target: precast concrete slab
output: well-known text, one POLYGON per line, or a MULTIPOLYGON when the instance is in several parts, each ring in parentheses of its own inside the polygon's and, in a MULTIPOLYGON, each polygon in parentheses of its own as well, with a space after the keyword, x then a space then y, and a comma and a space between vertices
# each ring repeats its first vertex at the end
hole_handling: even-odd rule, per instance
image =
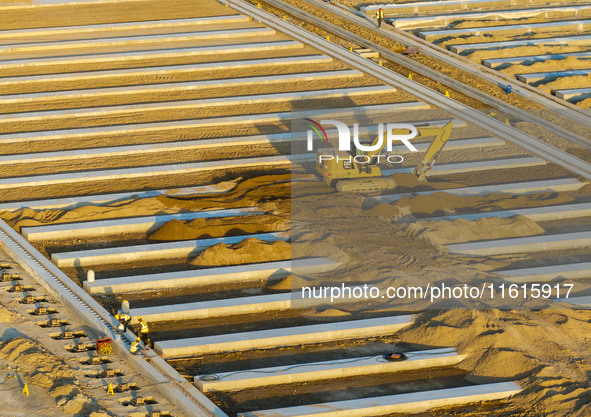
POLYGON ((587 184, 571 178, 566 179, 557 179, 542 181, 533 181, 517 183, 500 184, 450 189, 432 190, 409 193, 394 194, 369 197, 370 200, 379 203, 387 203, 396 201, 403 197, 413 197, 421 195, 430 195, 440 192, 458 195, 485 195, 495 193, 528 194, 542 192, 575 191, 587 184))
POLYGON ((470 51, 491 50, 512 49, 512 48, 532 46, 565 46, 586 45, 591 44, 591 35, 583 35, 579 36, 562 37, 548 38, 541 38, 510 41, 488 42, 478 43, 449 45, 448 48, 453 52, 460 54, 470 51))
MULTIPOLYGON (((139 308, 131 308, 130 313, 134 318, 140 316, 148 322, 191 320, 221 317, 226 317, 245 314, 256 314, 270 312, 278 312, 284 310, 292 309, 292 304, 291 300, 294 295, 290 293, 281 293, 279 294, 269 294, 247 297, 243 297, 178 304, 172 304, 139 308)), ((296 303, 293 308, 297 307, 296 303)))
POLYGON ((155 349, 162 354, 164 358, 176 358, 259 349, 268 349, 315 343, 322 343, 355 338, 374 337, 381 335, 390 335, 413 323, 413 315, 402 315, 370 319, 356 320, 295 327, 279 328, 257 331, 172 340, 159 341, 155 343, 155 349))
MULTIPOLYGON (((203 108, 257 104, 290 102, 347 97, 355 97, 366 95, 389 94, 397 91, 394 87, 383 85, 327 89, 307 91, 285 92, 280 93, 222 97, 150 103, 117 105, 105 107, 95 107, 88 109, 70 108, 72 109, 26 112, 11 114, 5 114, 0 120, 0 124, 5 123, 25 122, 38 120, 51 121, 64 120, 72 118, 79 119, 85 117, 132 116, 140 111, 144 117, 149 112, 158 114, 163 111, 169 111, 187 109, 199 109, 203 108)), ((103 120, 103 124, 109 124, 107 120, 103 120)))
POLYGON ((547 251, 575 249, 589 246, 591 243, 591 232, 577 232, 573 233, 569 233, 546 235, 542 235, 514 238, 483 241, 455 244, 446 245, 450 252, 471 255, 486 256, 547 251))
POLYGON ((277 166, 288 166, 292 163, 314 159, 314 155, 304 154, 300 155, 276 156, 229 160, 211 161, 195 163, 165 165, 133 168, 127 168, 107 170, 75 172, 71 173, 41 175, 30 177, 17 177, 0 179, 0 189, 11 189, 23 187, 32 187, 103 181, 114 181, 124 179, 148 178, 158 176, 212 172, 223 169, 247 168, 277 166))
POLYGON ((179 241, 160 243, 107 248, 56 253, 51 254, 52 261, 59 267, 78 267, 119 263, 130 263, 139 261, 173 259, 186 257, 192 254, 197 254, 210 247, 220 243, 232 245, 249 238, 255 238, 266 242, 283 241, 288 240, 288 236, 284 233, 278 232, 215 238, 179 241))
MULTIPOLYGON (((32 141, 42 141, 83 138, 95 138, 99 139, 107 135, 111 137, 118 135, 142 135, 147 138, 154 133, 162 133, 167 131, 185 129, 190 132, 198 128, 241 125, 248 124, 260 124, 290 121, 293 116, 292 112, 269 113, 199 119, 192 119, 176 121, 143 123, 137 124, 114 125, 97 127, 76 128, 5 134, 0 134, 0 143, 28 143, 32 141)), ((376 115, 394 111, 429 109, 429 105, 422 102, 406 102, 375 105, 328 109, 298 112, 300 117, 313 117, 319 114, 341 117, 352 116, 357 114, 376 115)))
POLYGON ((559 302, 563 302, 582 307, 591 307, 591 296, 581 296, 577 297, 570 297, 566 298, 554 299, 554 301, 559 302))
POLYGON ((42 66, 66 67, 58 72, 69 72, 67 66, 78 65, 88 65, 110 63, 115 69, 117 62, 124 63, 128 66, 134 62, 141 66, 141 61, 164 59, 227 55, 240 53, 283 50, 290 50, 303 48, 303 44, 299 42, 290 40, 280 40, 276 41, 253 42, 184 48, 155 49, 149 45, 143 50, 88 54, 73 54, 58 57, 6 59, 0 60, 0 70, 15 69, 23 69, 42 66))
POLYGON ((487 212, 471 213, 438 217, 423 218, 427 220, 445 220, 452 221, 457 219, 476 220, 483 218, 490 218, 494 217, 505 218, 512 217, 518 215, 527 217, 535 222, 551 221, 591 216, 591 203, 579 203, 575 204, 571 204, 547 206, 507 210, 487 212))
POLYGON ((406 30, 417 28, 438 27, 447 26, 459 20, 463 21, 472 20, 504 20, 515 19, 538 18, 548 18, 555 13, 560 13, 562 18, 569 14, 575 16, 580 12, 586 10, 591 9, 590 5, 569 5, 569 6, 546 8, 503 10, 486 11, 474 13, 443 14, 437 15, 428 15, 413 17, 404 17, 400 18, 394 17, 384 19, 399 29, 406 30))
MULTIPOLYGON (((434 176, 468 172, 498 169, 509 169, 513 168, 538 166, 547 164, 547 161, 533 157, 521 157, 517 158, 511 158, 495 160, 488 160, 456 163, 440 164, 434 165, 432 169, 429 171, 428 176, 434 176)), ((414 167, 409 168, 405 168, 386 170, 382 170, 384 175, 389 175, 401 173, 413 173, 414 167)))
POLYGON ((538 23, 509 25, 492 26, 488 26, 472 28, 464 28, 423 31, 419 32, 419 36, 424 39, 430 41, 443 37, 482 36, 480 35, 498 33, 509 34, 514 32, 521 33, 533 32, 542 28, 544 33, 554 31, 562 32, 574 28, 580 32, 585 31, 591 24, 591 20, 573 20, 571 21, 554 21, 538 23))
POLYGON ((502 276, 508 281, 520 283, 533 282, 548 282, 559 279, 578 279, 591 277, 591 262, 583 262, 581 263, 571 263, 567 264, 525 268, 496 271, 496 273, 502 276))
POLYGON ((559 71, 539 72, 535 73, 519 74, 516 75, 518 80, 528 84, 540 81, 552 81, 561 78, 575 76, 586 76, 591 74, 591 68, 589 69, 569 70, 559 71))
POLYGON ((587 98, 591 97, 591 88, 575 88, 573 89, 565 89, 557 90, 553 92, 556 97, 569 101, 580 101, 587 98))
MULTIPOLYGON (((298 81, 299 82, 361 77, 363 73, 356 70, 337 70, 335 71, 327 71, 303 73, 297 73, 224 79, 153 84, 119 87, 109 87, 51 92, 16 94, 0 96, 0 105, 9 105, 26 101, 27 104, 55 100, 72 100, 92 98, 123 97, 130 95, 162 93, 178 93, 201 90, 209 88, 230 88, 240 86, 276 84, 280 84, 298 81)), ((84 107, 91 107, 90 104, 84 107)))
POLYGON ((177 29, 187 27, 212 25, 226 23, 237 23, 251 21, 250 17, 243 15, 227 15, 223 16, 212 16, 195 18, 167 19, 148 21, 127 22, 85 25, 66 26, 47 28, 32 28, 8 30, 4 30, 0 31, 0 42, 4 42, 13 39, 21 43, 26 39, 43 38, 43 40, 52 40, 59 36, 70 35, 74 35, 78 37, 88 37, 85 35, 99 35, 103 32, 113 32, 136 31, 155 29, 166 29, 164 28, 177 29))
MULTIPOLYGON (((481 149, 487 147, 492 147, 504 145, 506 143, 501 139, 493 137, 481 137, 477 138, 463 139, 448 140, 443 151, 470 149, 481 149)), ((426 151, 433 141, 428 141, 426 142, 412 142, 416 149, 420 152, 426 151)), ((394 149, 393 153, 406 155, 412 153, 407 147, 400 147, 394 149)), ((454 122, 454 127, 459 127, 455 124, 454 122)), ((382 170, 382 172, 386 172, 388 170, 382 170)))
POLYGON ((218 210, 211 210, 194 212, 137 217, 133 217, 109 220, 53 224, 51 225, 26 227, 21 229, 21 234, 29 241, 68 239, 78 239, 117 234, 136 233, 147 233, 151 230, 154 230, 171 220, 188 221, 200 218, 208 218, 231 217, 254 215, 264 213, 255 207, 245 207, 245 208, 218 210))
POLYGON ((135 199, 156 197, 160 195, 174 197, 207 194, 224 193, 235 187, 236 184, 232 182, 224 182, 219 184, 193 187, 168 189, 106 194, 90 195, 52 199, 48 199, 24 201, 19 201, 0 204, 0 210, 14 211, 24 208, 38 209, 61 208, 71 209, 86 205, 101 205, 135 199))
POLYGON ((327 63, 333 61, 331 57, 323 55, 301 55, 295 56, 229 61, 220 61, 191 64, 172 65, 166 66, 140 67, 112 70, 102 70, 78 72, 72 72, 60 74, 48 74, 6 77, 0 78, 0 89, 9 86, 25 86, 32 83, 41 83, 45 84, 60 83, 66 85, 61 89, 73 91, 83 89, 83 85, 78 84, 71 86, 66 83, 90 80, 114 80, 118 78, 135 77, 142 77, 144 83, 146 78, 153 77, 157 80, 164 75, 170 76, 185 73, 194 74, 200 71, 221 71, 229 69, 254 68, 272 66, 296 66, 310 64, 327 63))
POLYGON ((480 8, 495 8, 513 4, 516 0, 468 0, 464 1, 460 0, 440 0, 436 1, 424 1, 398 4, 388 3, 376 4, 360 7, 360 11, 368 15, 373 15, 380 8, 382 8, 385 16, 397 14, 397 15, 406 14, 425 13, 445 11, 449 11, 472 10, 480 8))
POLYGON ((581 59, 591 59, 591 51, 589 52, 580 52, 566 53, 552 54, 538 55, 514 57, 496 58, 486 59, 482 60, 482 64, 493 69, 500 69, 512 65, 530 65, 539 62, 544 62, 554 60, 564 60, 571 56, 581 59))
POLYGON ((213 375, 194 376, 194 382, 203 393, 209 392, 232 391, 242 389, 250 389, 282 384, 307 383, 307 382, 345 378, 359 376, 387 374, 412 370, 425 369, 455 365, 464 359, 467 355, 459 355, 453 348, 443 348, 420 351, 405 352, 407 359, 401 362, 392 362, 385 360, 382 356, 360 357, 294 365, 220 373, 213 375))
POLYGON ((522 389, 513 382, 496 383, 410 393, 343 401, 316 404, 277 409, 239 413, 238 417, 375 417, 397 413, 420 413, 434 408, 503 399, 519 393, 522 389))
MULTIPOLYGON (((180 271, 175 272, 99 279, 92 283, 84 282, 84 289, 91 294, 108 294, 125 293, 137 291, 151 291, 177 289, 188 287, 205 287, 213 285, 227 285, 250 282, 264 282, 271 278, 278 279, 287 277, 291 272, 293 263, 289 260, 283 261, 212 268, 180 271)), ((335 269, 339 264, 326 258, 306 258, 295 260, 298 274, 324 273, 335 269)))
POLYGON ((83 49, 118 47, 122 46, 129 47, 136 45, 143 47, 152 44, 162 44, 174 42, 191 42, 209 40, 253 37, 274 35, 276 32, 273 28, 259 27, 253 27, 249 28, 243 28, 203 31, 195 31, 179 33, 114 37, 101 39, 75 40, 66 40, 54 42, 40 42, 4 45, 0 45, 0 54, 24 53, 35 52, 62 51, 71 51, 83 49))

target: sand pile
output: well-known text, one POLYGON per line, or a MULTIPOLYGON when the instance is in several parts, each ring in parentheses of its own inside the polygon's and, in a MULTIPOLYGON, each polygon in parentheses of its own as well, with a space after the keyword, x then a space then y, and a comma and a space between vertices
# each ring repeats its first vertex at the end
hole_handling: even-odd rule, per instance
POLYGON ((17 319, 18 315, 12 312, 1 305, 0 306, 0 323, 6 323, 13 322, 17 319))
POLYGON ((539 88, 549 93, 553 90, 567 89, 580 88, 587 88, 591 86, 591 75, 577 75, 579 76, 563 77, 545 84, 538 85, 538 89, 539 88))
POLYGON ((544 229, 536 223, 525 216, 518 215, 507 218, 492 217, 490 218, 481 218, 475 221, 463 219, 458 219, 451 221, 441 220, 421 221, 420 225, 426 229, 432 241, 438 244, 443 244, 460 243, 481 240, 487 240, 538 235, 544 233, 544 229))
POLYGON ((248 238, 234 245, 218 244, 208 248, 202 252, 194 259, 189 263, 192 265, 204 267, 224 266, 229 265, 269 262, 290 259, 291 257, 291 244, 283 241, 266 242, 255 238, 248 238))
MULTIPOLYGON (((509 415, 558 417, 569 416, 588 416, 591 412, 591 405, 588 400, 591 393, 588 376, 591 371, 588 334, 591 330, 588 311, 552 308, 543 311, 455 310, 439 312, 429 311, 419 316, 414 324, 400 333, 401 339, 409 343, 417 343, 435 346, 450 346, 469 356, 459 366, 471 373, 470 378, 475 382, 481 383, 515 379, 525 390, 513 399, 501 410, 489 410, 487 416, 509 415)), ((467 410, 462 416, 483 415, 467 410)), ((449 416, 451 409, 446 409, 449 416)))
POLYGON ((543 72, 556 71, 560 71, 576 69, 582 69, 589 68, 590 62, 590 58, 580 58, 569 56, 567 58, 558 60, 550 60, 542 62, 537 62, 530 65, 513 65, 500 71, 508 75, 543 72))
POLYGON ((290 226, 289 220, 283 217, 268 215, 258 215, 254 216, 242 216, 222 218, 200 218, 190 221, 185 222, 177 220, 171 220, 165 224, 156 231, 149 235, 148 239, 154 241, 168 241, 198 239, 229 236, 282 231, 288 230, 290 226))

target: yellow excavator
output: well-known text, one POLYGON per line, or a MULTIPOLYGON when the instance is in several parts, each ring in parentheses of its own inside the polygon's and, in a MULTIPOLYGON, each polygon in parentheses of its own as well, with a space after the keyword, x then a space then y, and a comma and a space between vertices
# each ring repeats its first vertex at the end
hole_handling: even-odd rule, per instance
MULTIPOLYGON (((317 171, 327 185, 335 187, 338 192, 372 192, 395 188, 397 184, 392 178, 383 177, 381 170, 377 165, 380 158, 378 157, 386 146, 385 140, 383 146, 373 151, 360 153, 353 155, 347 151, 342 151, 332 148, 318 148, 316 162, 317 171)), ((418 137, 436 136, 427 150, 423 159, 413 172, 418 178, 418 182, 425 182, 427 173, 431 170, 436 158, 443 148, 451 135, 453 122, 449 121, 445 126, 429 126, 417 127, 418 137)), ((377 137, 371 145, 376 146, 381 138, 377 137)))

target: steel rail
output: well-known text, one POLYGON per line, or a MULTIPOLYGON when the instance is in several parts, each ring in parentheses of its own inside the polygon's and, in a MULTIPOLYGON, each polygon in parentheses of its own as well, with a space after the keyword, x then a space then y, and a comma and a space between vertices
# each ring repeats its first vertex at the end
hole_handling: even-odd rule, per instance
MULTIPOLYGON (((500 99, 496 98, 451 77, 441 73, 411 59, 344 29, 301 10, 280 0, 264 0, 269 4, 312 24, 320 27, 342 38, 362 46, 379 52, 381 56, 418 74, 424 75, 484 104, 517 117, 524 121, 530 122, 540 126, 560 137, 564 138, 591 150, 591 140, 523 109, 514 106, 500 99)), ((421 51, 425 54, 471 73, 481 77, 487 81, 497 84, 516 84, 509 80, 500 80, 497 73, 490 74, 477 70, 481 69, 472 63, 466 64, 454 56, 443 55, 436 51, 431 51, 431 44, 427 42, 427 45, 416 41, 404 32, 394 34, 380 29, 380 33, 400 43, 421 46, 421 51)), ((526 95, 531 99, 543 105, 549 101, 554 108, 540 111, 554 111, 557 117, 566 117, 569 109, 562 100, 558 103, 547 99, 544 93, 538 90, 526 95)), ((346 10, 349 16, 344 16, 339 12, 339 16, 368 29, 375 30, 374 26, 364 18, 346 10)), ((591 115, 575 113, 570 118, 586 127, 591 127, 591 115)), ((335 12, 329 8, 334 7, 319 0, 302 0, 333 14, 335 12)), ((568 103, 581 112, 585 111, 568 103)), ((553 100, 559 100, 554 97, 550 96, 553 100)))
POLYGON ((466 121, 481 127, 496 136, 510 141, 537 156, 561 166, 568 170, 585 178, 591 180, 591 164, 500 121, 485 115, 463 104, 397 73, 325 39, 296 26, 291 23, 241 0, 219 0, 241 13, 247 14, 257 20, 336 59, 340 60, 362 71, 379 79, 384 83, 401 89, 432 105, 451 112, 466 121))

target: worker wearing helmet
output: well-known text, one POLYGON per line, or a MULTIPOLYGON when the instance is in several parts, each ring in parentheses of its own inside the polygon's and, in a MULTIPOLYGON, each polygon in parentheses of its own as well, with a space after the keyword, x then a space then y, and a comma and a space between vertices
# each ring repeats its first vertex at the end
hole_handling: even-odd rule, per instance
POLYGON ((376 13, 376 17, 378 24, 378 28, 382 27, 381 26, 382 21, 384 17, 384 15, 382 9, 383 8, 379 8, 379 9, 376 13))
POLYGON ((148 324, 145 322, 141 316, 138 316, 137 319, 141 327, 140 328, 139 332, 141 339, 147 347, 150 345, 149 328, 148 324))
POLYGON ((124 333, 126 332, 129 324, 131 322, 132 316, 126 313, 117 313, 119 314, 115 314, 115 318, 119 321, 119 325, 117 327, 118 330, 124 333))
POLYGON ((134 342, 133 341, 130 347, 130 353, 134 354, 134 355, 138 354, 140 344, 141 339, 138 336, 134 342))

